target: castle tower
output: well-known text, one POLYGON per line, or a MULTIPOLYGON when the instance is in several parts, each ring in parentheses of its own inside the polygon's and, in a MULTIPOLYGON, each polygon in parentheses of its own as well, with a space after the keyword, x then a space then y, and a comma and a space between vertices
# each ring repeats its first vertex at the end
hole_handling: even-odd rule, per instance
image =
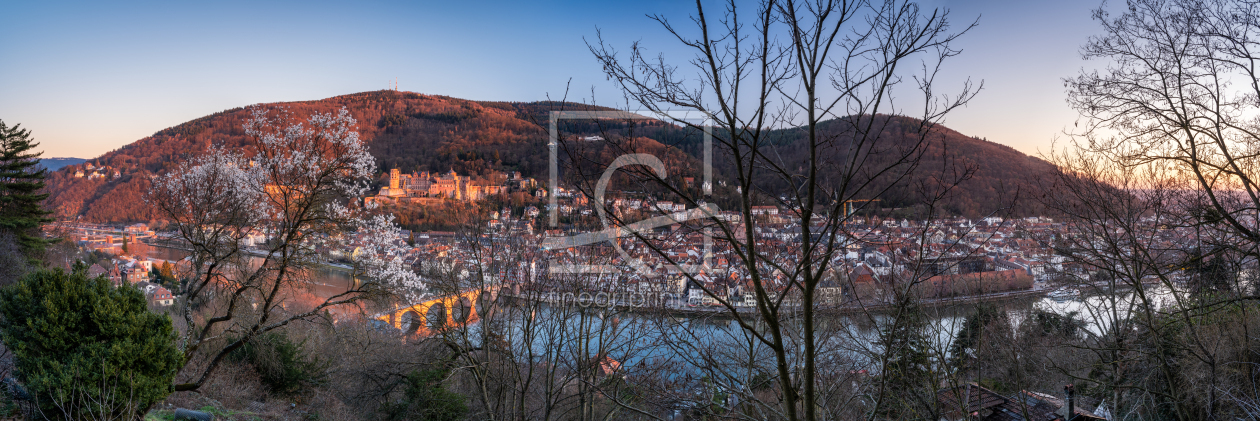
POLYGON ((397 168, 395 168, 390 170, 390 189, 400 189, 400 170, 397 168))

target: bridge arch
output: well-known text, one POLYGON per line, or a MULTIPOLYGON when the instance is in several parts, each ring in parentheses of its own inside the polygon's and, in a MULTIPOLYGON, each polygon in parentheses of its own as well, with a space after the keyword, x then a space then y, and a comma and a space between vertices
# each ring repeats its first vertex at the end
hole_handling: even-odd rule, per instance
POLYGON ((447 307, 443 302, 439 301, 437 302, 431 303, 425 316, 425 326, 431 330, 437 330, 448 326, 449 312, 447 311, 447 307))
POLYGON ((487 291, 477 295, 475 302, 475 310, 477 318, 485 318, 491 310, 494 299, 494 294, 491 292, 487 291))
POLYGON ((493 311, 493 305, 497 291, 497 289, 474 289, 447 296, 434 298, 406 307, 399 308, 389 313, 378 316, 379 320, 386 321, 407 336, 428 336, 445 327, 460 326, 478 321, 493 311))
POLYGON ((457 325, 463 325, 468 323, 474 309, 473 308, 472 302, 467 296, 462 296, 453 301, 453 305, 451 309, 451 320, 457 325))
POLYGON ((404 334, 409 335, 416 333, 424 324, 424 320, 422 316, 414 310, 410 310, 403 313, 401 322, 399 328, 404 334))

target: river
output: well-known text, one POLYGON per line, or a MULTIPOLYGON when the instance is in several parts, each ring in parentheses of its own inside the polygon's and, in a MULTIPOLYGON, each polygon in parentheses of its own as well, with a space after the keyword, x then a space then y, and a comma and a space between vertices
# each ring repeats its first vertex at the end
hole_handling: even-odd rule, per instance
MULTIPOLYGON (((355 280, 349 269, 338 268, 333 266, 319 266, 310 270, 309 285, 313 287, 311 291, 314 296, 321 298, 327 298, 344 292, 355 285, 355 280)), ((188 251, 176 248, 161 246, 149 246, 145 254, 147 258, 174 261, 181 260, 189 255, 188 251)), ((264 258, 256 256, 251 256, 249 263, 259 265, 264 258)))
MULTIPOLYGON (((593 318, 583 317, 579 312, 561 311, 553 305, 542 305, 527 312, 509 311, 508 327, 512 334, 527 337, 522 330, 524 318, 546 318, 558 316, 569 320, 567 330, 575 329, 594 332, 601 327, 622 331, 625 335, 610 335, 609 342, 596 347, 625 350, 626 363, 634 363, 668 356, 678 351, 665 343, 672 338, 689 337, 694 346, 717 347, 734 342, 747 343, 747 339, 736 322, 728 315, 689 315, 665 314, 622 309, 611 313, 612 320, 606 320, 596 312, 585 313, 593 318)), ((1018 326, 1033 309, 1040 309, 1063 315, 1075 313, 1083 322, 1090 333, 1100 336, 1111 323, 1110 309, 1118 305, 1120 316, 1127 314, 1126 305, 1136 297, 1136 290, 1121 290, 1113 296, 1107 293, 1087 294, 1065 300, 1057 300, 1042 296, 1004 300, 995 304, 1005 311, 1014 325, 1018 326)), ((825 331, 834 343, 827 346, 850 349, 848 356, 856 361, 876 350, 877 325, 883 325, 891 316, 881 312, 869 314, 853 314, 826 316, 819 319, 819 330, 825 331)), ((930 346, 941 350, 948 349, 955 335, 978 304, 962 304, 956 306, 930 307, 922 309, 928 316, 930 346)), ((330 266, 322 266, 311 271, 310 282, 315 296, 325 298, 345 291, 356 283, 349 270, 330 266)), ((165 260, 179 260, 188 255, 187 251, 170 247, 152 246, 146 256, 151 258, 165 260)), ((1146 289, 1148 296, 1165 303, 1172 298, 1168 288, 1161 286, 1146 289)), ((534 335, 535 341, 543 341, 548 339, 534 335)), ((541 350, 549 344, 535 343, 541 350)), ((261 257, 250 258, 255 263, 261 262, 261 257)), ((516 305, 513 310, 523 310, 522 306, 516 305)), ((561 347, 575 346, 570 343, 561 347)))
MULTIPOLYGON (((676 364, 681 370, 687 360, 694 361, 706 353, 746 352, 754 342, 729 314, 686 315, 667 312, 636 310, 624 308, 581 312, 574 307, 540 303, 536 306, 520 304, 504 308, 498 319, 506 321, 503 337, 519 349, 527 345, 521 341, 529 337, 535 350, 557 349, 573 355, 591 355, 590 350, 604 350, 615 359, 628 365, 676 364), (526 332, 526 319, 531 319, 533 333, 526 332)), ((1090 334, 1101 335, 1113 322, 1111 308, 1121 309, 1114 314, 1124 318, 1129 312, 1126 305, 1135 299, 1137 291, 1121 290, 1114 294, 1098 293, 1057 300, 1040 295, 989 303, 1005 311, 1015 329, 1036 309, 1062 315, 1075 314, 1090 334)), ((815 332, 820 351, 860 369, 870 366, 870 356, 882 353, 878 343, 879 327, 887 325, 893 316, 885 312, 849 314, 822 314, 818 316, 815 332)), ((950 306, 921 308, 928 318, 926 330, 928 346, 935 355, 947 355, 958 332, 980 304, 972 303, 950 306)), ((1168 288, 1160 286, 1145 289, 1145 294, 1159 302, 1158 307, 1166 306, 1171 297, 1168 288)), ((749 357, 731 354, 732 362, 749 357)))

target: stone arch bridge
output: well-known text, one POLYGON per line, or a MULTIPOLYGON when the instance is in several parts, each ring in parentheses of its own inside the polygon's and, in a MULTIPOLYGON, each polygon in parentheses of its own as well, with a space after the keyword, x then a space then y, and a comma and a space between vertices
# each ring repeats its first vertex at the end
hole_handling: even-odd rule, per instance
POLYGON ((386 322, 406 335, 429 336, 445 328, 464 326, 478 321, 490 312, 497 295, 497 288, 488 288, 470 289, 454 294, 431 298, 423 302, 400 308, 378 316, 377 319, 386 322))

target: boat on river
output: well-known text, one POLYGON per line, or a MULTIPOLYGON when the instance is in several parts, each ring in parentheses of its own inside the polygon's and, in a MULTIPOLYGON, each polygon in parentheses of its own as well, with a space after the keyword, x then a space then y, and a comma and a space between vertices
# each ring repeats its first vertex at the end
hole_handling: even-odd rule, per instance
POLYGON ((1063 287, 1049 293, 1047 296, 1055 301, 1062 302, 1071 300, 1080 296, 1080 291, 1077 289, 1070 289, 1063 287))

